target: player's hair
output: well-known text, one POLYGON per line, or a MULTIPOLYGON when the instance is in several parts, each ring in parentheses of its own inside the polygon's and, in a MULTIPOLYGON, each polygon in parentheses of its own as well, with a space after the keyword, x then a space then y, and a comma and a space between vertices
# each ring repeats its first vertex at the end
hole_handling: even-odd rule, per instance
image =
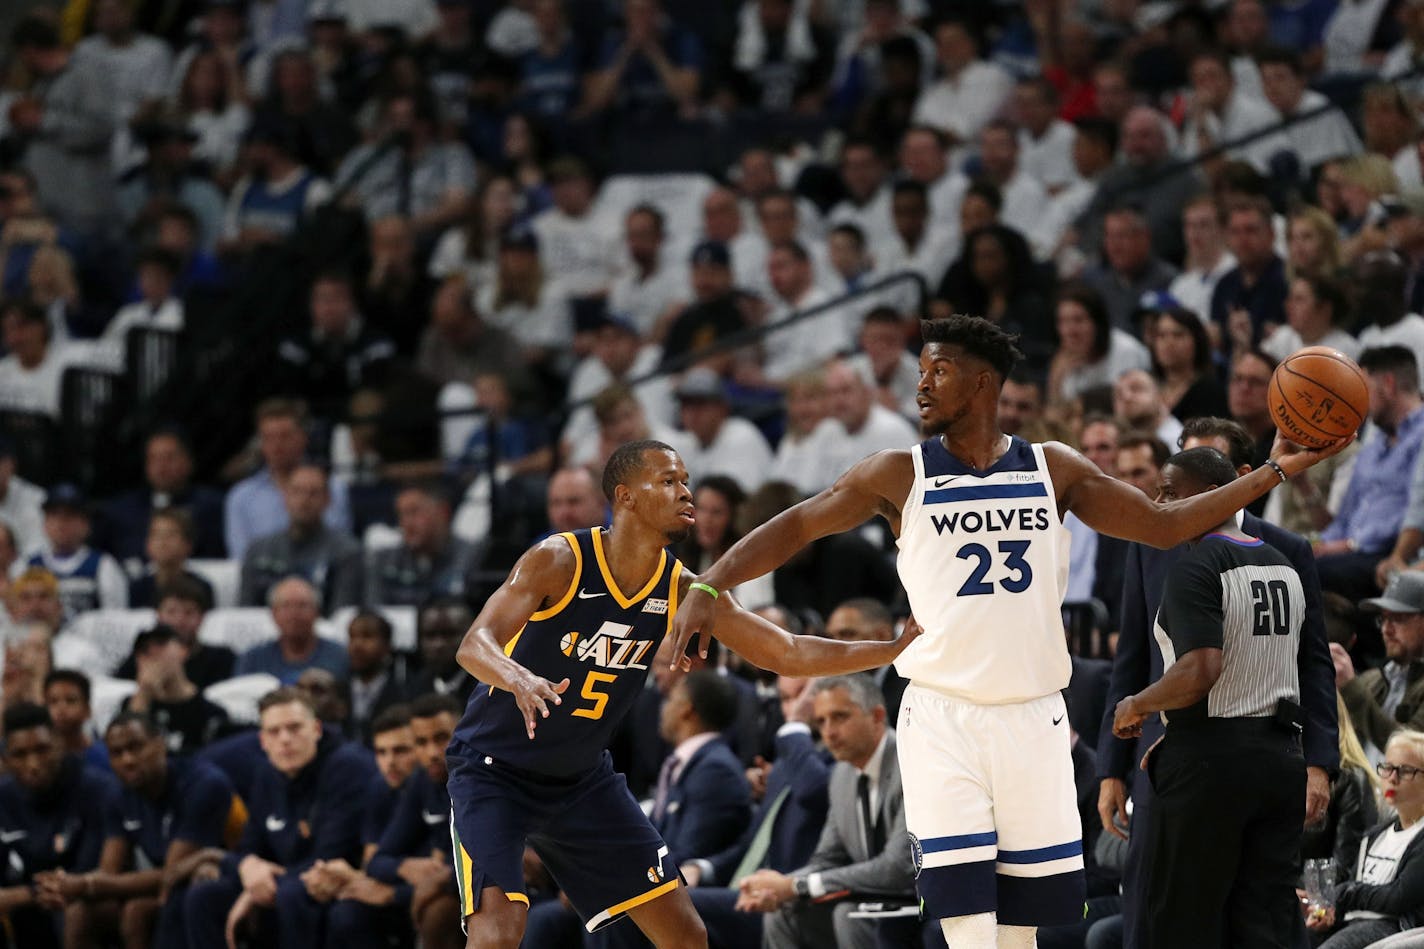
POLYGON ((411 719, 410 707, 403 703, 398 703, 388 707, 375 716, 371 724, 371 733, 373 737, 384 733, 408 727, 411 719))
POLYGON ((274 707, 293 703, 300 704, 310 712, 313 718, 319 718, 316 706, 309 692, 296 686, 282 686, 263 695, 258 702, 258 710, 259 716, 274 707))
POLYGON ((812 687, 812 697, 837 689, 844 689, 854 705, 868 712, 878 708, 884 708, 883 692, 871 677, 864 672, 849 675, 828 677, 816 680, 812 687))
POLYGON ((136 725, 149 740, 163 736, 163 731, 157 723, 147 713, 130 710, 125 710, 118 713, 104 729, 105 736, 115 728, 127 725, 136 725))
POLYGON ((1119 439, 1117 447, 1118 452, 1143 446, 1149 447, 1153 457, 1154 462, 1159 469, 1166 464, 1171 454, 1169 448, 1153 432, 1139 431, 1123 432, 1119 439))
POLYGON ((457 719, 461 716, 463 709, 458 699, 451 695, 430 692, 417 697, 409 705, 409 717, 413 719, 434 717, 441 714, 448 713, 457 719))
POLYGON ((389 645, 393 636, 393 629, 391 623, 378 611, 371 609, 362 609, 353 615, 348 625, 348 631, 357 621, 364 620, 373 623, 380 637, 389 645))
POLYGON ((162 586, 157 593, 157 604, 161 605, 164 600, 174 599, 196 605, 204 613, 213 608, 212 597, 208 590, 191 577, 180 575, 162 586))
POLYGON ((1008 333, 987 319, 963 314, 955 314, 946 318, 920 321, 923 342, 958 346, 971 356, 987 362, 1003 379, 1008 378, 1023 354, 1017 345, 1017 335, 1008 333))
POLYGON ((1182 432, 1178 440, 1178 448, 1183 448, 1188 440, 1221 438, 1226 440, 1229 448, 1227 455, 1233 466, 1238 469, 1243 466, 1253 465, 1256 450, 1255 441, 1240 423, 1230 419, 1210 416, 1200 416, 1189 419, 1184 423, 1182 432))
POLYGON ((1362 351, 1357 364, 1368 374, 1391 373, 1394 377, 1397 385, 1403 392, 1419 392, 1419 369, 1416 357, 1411 349, 1398 345, 1390 345, 1370 348, 1362 351))
POLYGON ((737 690, 726 678, 713 671, 703 669, 690 673, 683 681, 689 702, 698 719, 707 730, 717 732, 724 730, 735 722, 738 710, 737 690))
POLYGON ((1178 468, 1203 486, 1221 486, 1233 482, 1237 477, 1236 469, 1231 460, 1215 448, 1207 446, 1201 446, 1176 453, 1168 458, 1166 464, 1178 468))
POLYGON ((20 702, 5 710, 2 718, 4 736, 8 738, 17 732, 43 727, 53 729, 53 720, 46 706, 30 702, 20 702))
POLYGON ((615 449, 605 465, 602 477, 602 490, 607 500, 612 503, 614 499, 616 487, 626 482, 633 473, 641 469, 644 462, 644 454, 649 451, 674 451, 672 447, 661 441, 653 439, 645 439, 624 444, 615 449))
POLYGON ((52 684, 66 684, 74 686, 80 693, 83 700, 86 705, 91 701, 92 688, 90 678, 80 671, 72 669, 55 669, 45 676, 43 690, 46 694, 52 684))

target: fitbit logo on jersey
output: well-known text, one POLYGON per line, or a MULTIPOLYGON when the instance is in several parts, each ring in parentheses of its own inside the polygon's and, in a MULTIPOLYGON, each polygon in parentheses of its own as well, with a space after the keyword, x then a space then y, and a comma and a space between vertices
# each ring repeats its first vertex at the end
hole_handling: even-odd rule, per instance
POLYGON ((937 534, 950 533, 960 533, 999 532, 1011 530, 1028 531, 1047 531, 1050 525, 1047 508, 1031 508, 957 511, 949 514, 931 516, 937 534))
POLYGON ((649 667, 644 661, 653 646, 653 641, 632 639, 626 636, 633 628, 629 625, 605 622, 595 634, 585 637, 577 631, 566 633, 561 639, 560 648, 564 655, 586 662, 590 662, 601 668, 617 670, 645 670, 649 667))

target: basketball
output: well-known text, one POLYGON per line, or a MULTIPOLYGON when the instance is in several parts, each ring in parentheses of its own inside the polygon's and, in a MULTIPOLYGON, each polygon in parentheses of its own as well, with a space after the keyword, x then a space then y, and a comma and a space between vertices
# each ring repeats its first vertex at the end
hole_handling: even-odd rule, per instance
POLYGON ((1356 432, 1368 416, 1369 394, 1364 374, 1358 365, 1346 355, 1328 347, 1316 346, 1300 350, 1279 364, 1270 381, 1268 393, 1269 407, 1276 426, 1287 439, 1309 448, 1324 448, 1356 432))

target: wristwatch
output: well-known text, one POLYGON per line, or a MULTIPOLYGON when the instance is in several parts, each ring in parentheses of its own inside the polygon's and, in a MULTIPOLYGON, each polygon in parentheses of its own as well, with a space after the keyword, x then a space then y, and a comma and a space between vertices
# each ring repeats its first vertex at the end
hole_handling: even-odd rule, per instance
POLYGON ((794 890, 797 898, 803 900, 808 900, 811 896, 808 877, 793 877, 794 890))

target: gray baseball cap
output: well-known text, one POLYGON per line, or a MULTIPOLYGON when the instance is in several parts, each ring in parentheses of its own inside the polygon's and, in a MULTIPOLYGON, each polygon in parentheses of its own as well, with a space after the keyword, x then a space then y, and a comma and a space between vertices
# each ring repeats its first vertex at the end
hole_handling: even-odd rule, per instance
POLYGON ((1363 600, 1360 605, 1362 609, 1372 612, 1411 613, 1424 613, 1424 572, 1412 570, 1405 570, 1397 573, 1390 579, 1382 597, 1363 600))

